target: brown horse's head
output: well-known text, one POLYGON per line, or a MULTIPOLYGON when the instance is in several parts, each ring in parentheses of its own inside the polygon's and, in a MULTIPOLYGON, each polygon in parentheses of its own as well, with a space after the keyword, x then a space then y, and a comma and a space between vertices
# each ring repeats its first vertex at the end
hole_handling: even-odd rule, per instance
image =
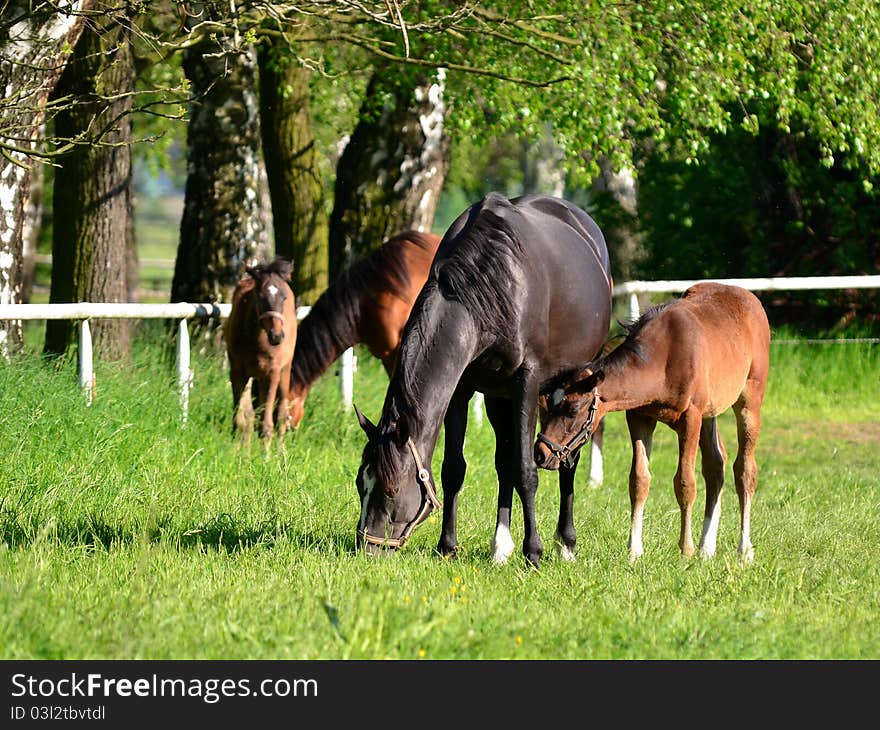
POLYGON ((599 423, 602 414, 598 414, 600 403, 597 387, 605 378, 602 369, 594 371, 588 367, 540 398, 540 410, 541 430, 536 440, 534 451, 535 462, 539 467, 550 470, 557 470, 563 464, 571 466, 575 455, 580 447, 587 442, 599 423))
POLYGON ((267 340, 271 346, 279 346, 285 338, 286 320, 290 315, 285 313, 286 302, 292 293, 288 284, 292 273, 292 264, 279 256, 270 264, 246 268, 248 274, 255 281, 254 290, 256 315, 260 326, 266 333, 267 340))

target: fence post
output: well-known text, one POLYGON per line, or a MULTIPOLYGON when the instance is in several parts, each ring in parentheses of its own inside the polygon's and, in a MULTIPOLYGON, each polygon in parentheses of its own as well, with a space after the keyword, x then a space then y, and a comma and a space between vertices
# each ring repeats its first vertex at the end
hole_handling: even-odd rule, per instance
POLYGON ((630 320, 634 322, 640 317, 640 309, 638 297, 637 293, 632 293, 630 296, 630 320))
POLYGON ((190 367, 190 340, 186 318, 179 320, 177 348, 177 370, 183 426, 187 424, 188 414, 189 391, 192 384, 192 373, 190 367))
POLYGON ((353 401, 353 376, 356 365, 356 361, 353 348, 348 348, 343 353, 341 358, 340 375, 341 381, 340 385, 343 398, 344 407, 346 411, 351 409, 353 401))
POLYGON ((79 365, 79 383, 86 396, 86 405, 90 406, 92 402, 94 389, 93 352, 92 339, 90 331, 89 319, 83 319, 80 324, 80 328, 78 345, 79 365))

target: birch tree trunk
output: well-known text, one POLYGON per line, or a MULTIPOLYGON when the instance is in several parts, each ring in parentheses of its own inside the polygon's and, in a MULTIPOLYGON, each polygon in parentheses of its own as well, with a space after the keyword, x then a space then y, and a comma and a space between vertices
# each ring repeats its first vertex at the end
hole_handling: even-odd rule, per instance
POLYGON ((333 278, 354 259, 379 246, 392 235, 409 228, 421 231, 430 231, 441 189, 449 167, 449 139, 445 132, 444 71, 440 70, 431 78, 424 75, 408 76, 402 70, 385 68, 376 71, 369 84, 358 122, 337 164, 334 207, 331 215, 329 236, 330 274, 333 278))
MULTIPOLYGON (((31 12, 32 2, 5 2, 0 27, 0 145, 3 155, 0 159, 0 304, 21 303, 23 287, 23 229, 30 198, 31 168, 41 162, 27 154, 37 149, 39 134, 46 116, 45 105, 61 74, 65 59, 65 50, 75 44, 83 26, 83 16, 74 14, 87 9, 93 4, 88 0, 61 0, 48 8, 31 12)), ((0 321, 0 357, 7 358, 22 345, 21 323, 17 321, 0 321)))
POLYGON ((237 52, 228 39, 206 40, 184 52, 183 66, 196 100, 191 106, 187 137, 187 176, 184 207, 170 301, 209 302, 229 301, 236 282, 244 273, 245 267, 268 255, 269 244, 260 188, 261 164, 256 52, 251 45, 237 52))
MULTIPOLYGON (((125 302, 129 296, 129 275, 128 271, 131 206, 131 124, 132 92, 135 78, 128 26, 112 18, 99 16, 92 19, 82 33, 56 90, 56 95, 69 95, 78 100, 55 116, 55 135, 61 138, 97 137, 96 141, 77 145, 60 159, 61 166, 56 170, 53 200, 53 256, 50 302, 125 302)), ((103 359, 121 359, 130 353, 130 320, 95 320, 91 327, 95 352, 103 359)), ((75 324, 69 320, 48 320, 46 328, 45 354, 62 355, 75 337, 75 324)))

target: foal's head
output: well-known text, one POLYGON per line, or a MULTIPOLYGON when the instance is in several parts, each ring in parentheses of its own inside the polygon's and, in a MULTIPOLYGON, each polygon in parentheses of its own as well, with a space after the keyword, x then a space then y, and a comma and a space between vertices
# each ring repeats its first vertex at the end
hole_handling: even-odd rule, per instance
POLYGON ((550 470, 559 469, 562 464, 571 466, 575 455, 580 447, 587 442, 598 426, 601 416, 597 414, 600 403, 597 388, 604 379, 604 371, 587 368, 540 397, 541 430, 534 446, 534 458, 539 467, 550 470))
POLYGON ((265 331, 270 345, 275 346, 281 344, 285 337, 286 322, 285 307, 287 300, 291 293, 288 283, 292 273, 292 263, 279 257, 267 265, 259 265, 247 268, 247 272, 254 281, 255 311, 260 327, 265 331))

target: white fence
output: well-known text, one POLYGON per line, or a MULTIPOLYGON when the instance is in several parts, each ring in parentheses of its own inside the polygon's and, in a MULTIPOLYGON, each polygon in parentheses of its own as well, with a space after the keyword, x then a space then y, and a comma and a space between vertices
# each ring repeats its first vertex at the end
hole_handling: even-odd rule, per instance
MULTIPOLYGON (((190 365, 190 342, 187 322, 191 319, 224 318, 229 315, 231 304, 198 304, 182 303, 160 304, 110 303, 74 303, 70 304, 0 304, 0 320, 37 320, 60 319, 78 320, 80 324, 78 344, 79 366, 79 381, 90 404, 94 389, 94 376, 92 346, 89 319, 178 319, 177 366, 178 383, 184 424, 187 418, 189 394, 193 381, 193 375, 190 365)), ((880 276, 862 276, 717 279, 702 280, 736 285, 754 291, 781 291, 880 288, 880 276)), ((699 280, 673 280, 669 281, 631 281, 615 286, 614 297, 630 296, 630 316, 634 319, 640 315, 639 293, 681 293, 699 280)), ((350 409, 353 399, 353 378, 355 363, 354 351, 350 348, 342 354, 340 369, 340 388, 345 407, 350 409)), ((482 413, 482 399, 478 397, 474 403, 474 414, 480 422, 482 413)), ((310 307, 299 307, 296 314, 300 319, 308 313, 310 307)))

